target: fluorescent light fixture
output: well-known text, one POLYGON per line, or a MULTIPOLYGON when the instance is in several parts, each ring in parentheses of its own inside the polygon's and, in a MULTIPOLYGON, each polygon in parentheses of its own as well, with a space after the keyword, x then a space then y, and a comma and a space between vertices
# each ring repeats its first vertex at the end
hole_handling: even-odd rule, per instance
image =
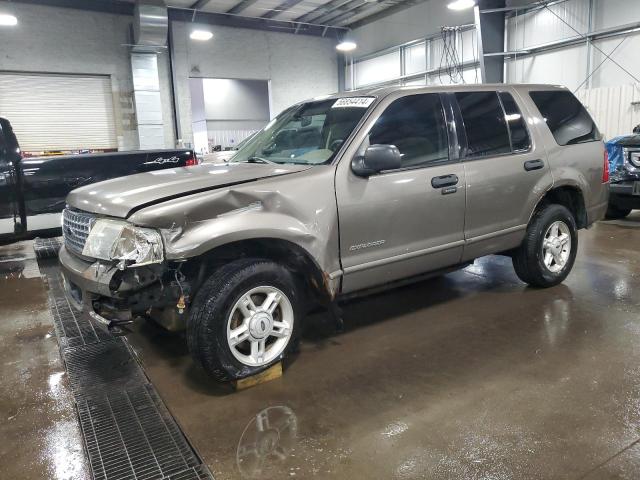
POLYGON ((17 25, 18 21, 16 17, 13 15, 0 13, 0 26, 13 26, 17 25))
POLYGON ((203 30, 193 30, 190 35, 190 38, 193 40, 205 41, 209 40, 213 37, 213 33, 209 31, 203 30))
POLYGON ((357 48, 357 44, 355 42, 348 40, 344 40, 346 41, 343 41, 337 45, 336 44, 336 49, 340 51, 347 52, 355 50, 357 48))
POLYGON ((476 3, 475 0, 456 0, 449 3, 448 3, 447 7, 452 10, 463 10, 468 9, 474 7, 476 3))

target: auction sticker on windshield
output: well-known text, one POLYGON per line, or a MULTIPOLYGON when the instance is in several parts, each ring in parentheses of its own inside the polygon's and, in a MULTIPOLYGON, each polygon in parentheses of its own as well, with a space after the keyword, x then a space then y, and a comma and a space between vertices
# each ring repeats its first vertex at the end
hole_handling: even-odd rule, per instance
POLYGON ((338 108, 355 107, 366 108, 370 106, 375 99, 374 97, 345 97, 339 99, 333 104, 331 108, 338 108))

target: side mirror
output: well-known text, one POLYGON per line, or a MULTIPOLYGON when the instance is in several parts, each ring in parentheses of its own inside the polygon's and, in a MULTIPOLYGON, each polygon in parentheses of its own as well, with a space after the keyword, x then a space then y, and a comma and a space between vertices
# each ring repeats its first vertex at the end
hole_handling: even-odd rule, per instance
POLYGON ((401 167, 401 155, 397 147, 393 145, 388 145, 376 144, 368 147, 365 151, 364 155, 355 157, 351 163, 351 167, 354 174, 363 177, 367 177, 381 171, 397 169, 401 167))

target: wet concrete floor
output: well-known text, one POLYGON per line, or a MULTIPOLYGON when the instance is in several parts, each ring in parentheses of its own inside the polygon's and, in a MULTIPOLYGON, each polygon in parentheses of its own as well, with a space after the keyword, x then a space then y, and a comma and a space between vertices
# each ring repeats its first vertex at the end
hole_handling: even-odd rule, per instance
POLYGON ((509 258, 489 256, 464 270, 408 287, 345 304, 346 333, 335 335, 325 314, 308 318, 300 354, 287 363, 284 378, 238 393, 207 379, 190 361, 184 338, 147 324, 129 337, 156 388, 218 480, 229 479, 335 478, 366 479, 459 478, 470 479, 567 479, 640 478, 640 254, 640 213, 626 221, 601 223, 580 234, 580 252, 574 270, 564 284, 548 290, 527 289, 515 276, 509 258))
MULTIPOLYGON (((346 333, 336 335, 326 314, 308 317, 300 353, 288 362, 283 378, 238 393, 209 379, 192 365, 183 335, 164 332, 151 323, 139 325, 128 338, 162 398, 218 480, 303 478, 396 479, 438 478, 447 479, 640 479, 640 212, 626 220, 602 223, 580 234, 580 250, 574 270, 564 284, 548 290, 528 289, 515 277, 509 258, 489 257, 464 270, 418 284, 344 304, 346 333)), ((0 392, 0 478, 83 478, 87 476, 71 399, 60 362, 41 280, 2 272, 0 278, 2 388, 0 392)))
POLYGON ((75 409, 66 374, 62 364, 47 302, 46 288, 39 274, 31 242, 25 242, 0 248, 0 479, 90 479, 75 409))

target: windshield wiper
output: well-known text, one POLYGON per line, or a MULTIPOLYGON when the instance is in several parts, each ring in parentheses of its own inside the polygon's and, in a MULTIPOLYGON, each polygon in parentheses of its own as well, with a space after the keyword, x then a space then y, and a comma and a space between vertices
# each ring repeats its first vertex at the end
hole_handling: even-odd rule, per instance
POLYGON ((249 157, 246 161, 249 163, 261 163, 268 164, 277 165, 277 162, 272 161, 265 158, 256 156, 251 156, 253 157, 249 157))

